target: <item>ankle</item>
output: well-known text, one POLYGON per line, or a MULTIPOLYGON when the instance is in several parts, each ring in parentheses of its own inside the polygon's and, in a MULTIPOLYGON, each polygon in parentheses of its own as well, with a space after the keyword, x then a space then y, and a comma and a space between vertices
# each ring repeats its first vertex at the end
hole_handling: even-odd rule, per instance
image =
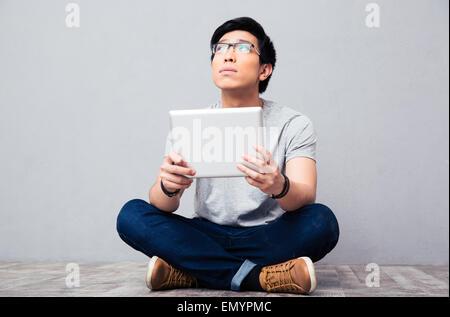
POLYGON ((262 288, 260 280, 261 270, 261 266, 257 265, 256 265, 248 274, 244 279, 241 284, 241 288, 242 290, 253 291, 264 291, 264 288, 262 288))

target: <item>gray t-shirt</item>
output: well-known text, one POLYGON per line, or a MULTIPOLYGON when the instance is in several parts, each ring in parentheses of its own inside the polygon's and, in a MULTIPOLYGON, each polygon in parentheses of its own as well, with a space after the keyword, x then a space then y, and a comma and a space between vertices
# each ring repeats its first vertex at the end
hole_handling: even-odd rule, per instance
MULTIPOLYGON (((260 189, 249 184, 244 177, 232 177, 228 178, 196 178, 196 188, 194 204, 195 217, 200 217, 221 225, 244 227, 255 226, 268 223, 278 218, 285 212, 270 195, 263 193, 260 189)), ((263 114, 265 130, 266 149, 270 151, 281 171, 285 173, 285 164, 294 157, 308 157, 316 161, 316 134, 310 119, 301 113, 288 107, 280 105, 275 102, 260 98, 264 101, 263 114)), ((208 108, 223 108, 220 100, 208 108)), ((166 141, 166 156, 168 153, 169 141, 166 141)))

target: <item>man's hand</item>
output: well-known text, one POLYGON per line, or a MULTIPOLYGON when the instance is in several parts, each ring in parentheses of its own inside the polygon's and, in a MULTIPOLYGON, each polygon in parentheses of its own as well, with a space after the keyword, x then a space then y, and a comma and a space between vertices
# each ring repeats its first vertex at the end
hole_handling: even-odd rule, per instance
POLYGON ((189 167, 183 157, 179 154, 175 152, 171 151, 168 156, 164 158, 162 165, 160 166, 160 170, 159 174, 164 186, 167 190, 172 192, 178 189, 184 189, 189 188, 193 181, 194 180, 183 175, 188 175, 192 176, 195 175, 195 170, 189 167))
POLYGON ((262 154, 264 161, 252 155, 243 155, 242 159, 250 163, 264 171, 264 174, 255 171, 241 164, 236 164, 239 170, 247 175, 245 178, 248 183, 258 188, 263 192, 270 195, 277 195, 281 193, 284 186, 285 180, 279 169, 279 166, 273 158, 270 152, 261 146, 257 145, 253 147, 258 153, 262 154))

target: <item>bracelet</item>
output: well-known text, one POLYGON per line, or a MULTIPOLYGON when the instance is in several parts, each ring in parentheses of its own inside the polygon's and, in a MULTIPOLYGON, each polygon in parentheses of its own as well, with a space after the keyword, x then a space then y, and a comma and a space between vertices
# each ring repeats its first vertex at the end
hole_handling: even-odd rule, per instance
POLYGON ((173 193, 167 191, 167 190, 164 186, 162 180, 160 182, 161 188, 164 193, 165 194, 169 197, 173 197, 174 196, 180 192, 180 189, 177 189, 175 192, 171 192, 173 193))
POLYGON ((271 198, 276 199, 282 198, 283 197, 288 193, 290 186, 289 178, 283 173, 282 174, 285 179, 285 182, 281 193, 277 195, 272 194, 271 197, 271 198))

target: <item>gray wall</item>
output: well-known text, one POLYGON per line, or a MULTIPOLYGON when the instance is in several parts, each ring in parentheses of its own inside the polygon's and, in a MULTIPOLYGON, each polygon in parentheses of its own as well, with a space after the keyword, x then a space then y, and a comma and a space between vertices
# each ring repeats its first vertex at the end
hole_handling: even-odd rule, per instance
MULTIPOLYGON (((0 260, 61 260, 65 261, 142 260, 147 258, 123 244, 115 230, 116 215, 124 203, 133 198, 148 199, 148 191, 157 176, 168 130, 168 109, 178 105, 188 108, 202 107, 216 101, 220 92, 212 82, 209 60, 209 39, 216 27, 229 18, 248 15, 259 21, 273 39, 278 55, 278 63, 264 98, 277 101, 303 112, 312 119, 318 134, 318 201, 333 209, 340 223, 341 235, 337 248, 324 259, 323 263, 370 263, 449 264, 449 184, 448 1, 377 1, 381 9, 380 28, 368 28, 365 23, 367 1, 212 1, 80 1, 81 28, 66 28, 65 1, 0 1, 0 260)), ((192 214, 194 186, 183 197, 180 213, 188 216, 192 214)))

